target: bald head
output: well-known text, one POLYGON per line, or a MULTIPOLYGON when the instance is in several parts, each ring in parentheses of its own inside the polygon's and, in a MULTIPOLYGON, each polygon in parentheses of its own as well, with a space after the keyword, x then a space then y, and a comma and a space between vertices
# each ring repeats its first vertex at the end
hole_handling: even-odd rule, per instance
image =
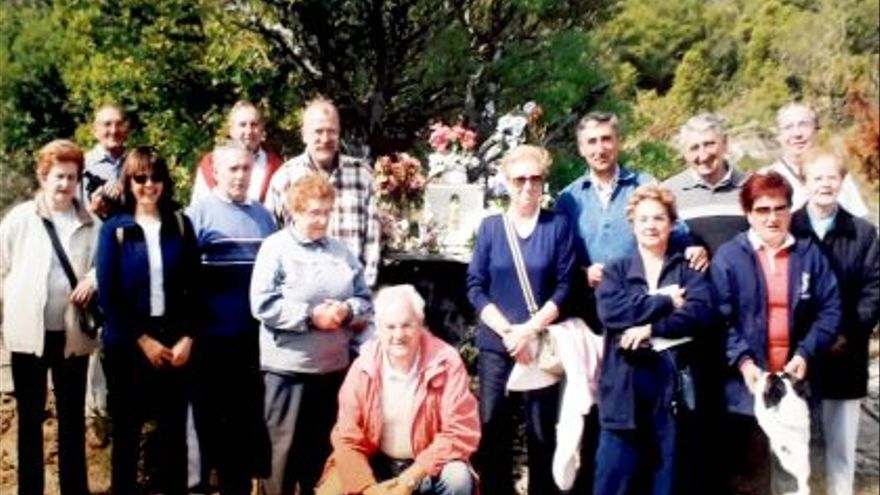
POLYGON ((129 132, 128 124, 124 112, 121 107, 115 104, 103 104, 96 110, 92 128, 94 136, 98 142, 111 156, 116 157, 120 156, 124 151, 129 132))

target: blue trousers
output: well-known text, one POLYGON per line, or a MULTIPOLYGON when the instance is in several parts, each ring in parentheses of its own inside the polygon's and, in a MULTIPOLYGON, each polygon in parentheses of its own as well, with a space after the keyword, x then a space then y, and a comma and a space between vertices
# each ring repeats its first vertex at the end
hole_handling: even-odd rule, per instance
MULTIPOLYGON (((412 493, 419 495, 472 495, 474 491, 474 480, 469 467, 467 463, 462 461, 451 461, 444 465, 437 477, 424 477, 412 493)), ((380 454, 370 459, 370 463, 374 476, 381 481, 397 477, 402 472, 411 464, 412 460, 404 461, 393 460, 380 454)))
POLYGON ((621 430, 605 428, 601 429, 597 454, 594 493, 605 495, 669 495, 673 494, 676 450, 676 431, 671 402, 675 376, 672 369, 666 369, 664 364, 638 371, 634 373, 635 410, 636 429, 621 430))
POLYGON ((555 385, 534 391, 507 394, 506 384, 514 363, 511 357, 505 354, 485 350, 481 350, 478 359, 478 370, 480 382, 480 415, 482 427, 481 441, 475 460, 481 479, 481 493, 497 495, 510 495, 514 494, 512 440, 516 431, 513 423, 514 405, 517 398, 521 399, 526 424, 529 478, 528 493, 532 495, 551 495, 559 493, 552 478, 552 460, 556 445, 555 426, 558 419, 559 387, 555 385))

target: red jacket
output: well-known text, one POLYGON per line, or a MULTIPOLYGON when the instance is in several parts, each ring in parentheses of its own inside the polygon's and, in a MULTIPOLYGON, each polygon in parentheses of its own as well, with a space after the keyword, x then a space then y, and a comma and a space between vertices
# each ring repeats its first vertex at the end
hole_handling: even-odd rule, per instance
MULTIPOLYGON (((413 422, 411 440, 416 462, 432 476, 437 476, 445 464, 454 460, 468 461, 471 455, 477 448, 480 436, 480 426, 477 401, 469 389, 469 377, 460 357, 455 349, 426 331, 422 338, 416 391, 413 399, 417 407, 413 422)), ((373 339, 362 347, 360 357, 353 363, 339 392, 339 415, 331 434, 331 440, 334 450, 327 463, 325 473, 335 466, 346 493, 359 493, 377 482, 369 465, 369 458, 379 451, 382 424, 381 409, 381 390, 382 348, 378 339, 373 339)))
MULTIPOLYGON (((271 179, 275 172, 280 168, 283 163, 283 159, 277 154, 266 149, 266 154, 267 164, 266 171, 260 191, 259 202, 264 202, 265 198, 271 179)), ((213 170, 213 153, 209 152, 202 156, 197 169, 197 174, 201 175, 210 189, 213 189, 216 185, 216 181, 213 170)))

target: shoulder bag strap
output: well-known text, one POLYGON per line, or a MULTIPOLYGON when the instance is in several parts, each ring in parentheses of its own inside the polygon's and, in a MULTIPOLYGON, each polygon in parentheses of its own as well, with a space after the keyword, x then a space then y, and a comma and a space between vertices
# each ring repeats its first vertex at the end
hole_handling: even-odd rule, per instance
POLYGON ((539 309, 536 303, 532 289, 525 266, 517 237, 512 223, 506 214, 502 214, 507 239, 514 263, 514 264, 527 307, 530 314, 536 313, 539 309))
POLYGON ((54 250, 67 277, 72 289, 76 288, 78 281, 58 236, 54 225, 51 220, 44 217, 41 217, 42 221, 51 241, 54 250))

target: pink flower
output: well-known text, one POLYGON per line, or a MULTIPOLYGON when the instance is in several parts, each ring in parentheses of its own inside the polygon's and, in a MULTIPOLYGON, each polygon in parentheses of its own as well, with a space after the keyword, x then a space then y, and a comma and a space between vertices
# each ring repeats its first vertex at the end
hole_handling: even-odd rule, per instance
POLYGON ((443 153, 447 151, 451 140, 452 140, 451 129, 439 121, 431 126, 432 131, 429 137, 428 141, 431 147, 437 152, 443 153))
POLYGON ((475 131, 469 130, 465 130, 459 141, 463 150, 469 151, 473 150, 476 146, 477 142, 477 135, 475 131))

